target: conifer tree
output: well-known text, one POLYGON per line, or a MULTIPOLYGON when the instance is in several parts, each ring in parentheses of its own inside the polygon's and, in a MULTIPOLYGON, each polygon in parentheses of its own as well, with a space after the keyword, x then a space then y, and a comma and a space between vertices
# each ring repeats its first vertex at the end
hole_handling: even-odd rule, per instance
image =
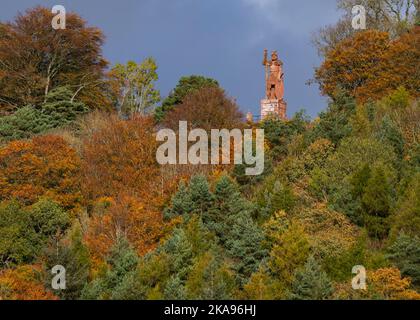
POLYGON ((364 194, 362 197, 362 208, 364 211, 364 223, 371 237, 372 236, 381 239, 387 236, 389 231, 389 227, 388 216, 390 215, 391 205, 391 187, 387 175, 383 166, 379 165, 372 170, 371 176, 367 182, 364 194))
POLYGON ((389 249, 388 257, 400 270, 402 275, 406 277, 410 277, 414 286, 420 289, 420 238, 417 236, 412 237, 401 233, 393 245, 389 249))
POLYGON ((292 284, 292 291, 291 298, 298 300, 321 300, 328 299, 331 295, 333 291, 332 285, 327 275, 321 268, 313 256, 310 256, 303 269, 303 270, 297 272, 294 280, 292 284))

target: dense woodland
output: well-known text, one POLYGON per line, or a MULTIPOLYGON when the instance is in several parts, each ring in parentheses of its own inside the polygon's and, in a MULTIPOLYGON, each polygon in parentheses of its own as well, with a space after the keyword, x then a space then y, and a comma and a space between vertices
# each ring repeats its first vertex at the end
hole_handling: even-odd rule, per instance
MULTIPOLYGON (((37 7, 20 14, 13 21, 0 23, 0 299, 420 299, 420 26, 415 21, 418 7, 396 18, 394 5, 405 1, 365 1, 372 29, 357 32, 344 28, 347 15, 336 25, 321 30, 314 39, 323 58, 322 64, 315 70, 314 81, 331 101, 316 119, 310 119, 302 110, 285 121, 273 117, 257 123, 246 122, 237 104, 216 80, 197 75, 184 77, 163 100, 155 85, 159 73, 154 58, 111 66, 102 55, 104 36, 101 30, 90 26, 75 13, 68 14, 66 30, 51 30, 52 14, 48 8, 37 7), (178 128, 178 120, 187 120, 194 128, 261 128, 265 130, 265 172, 259 176, 245 176, 243 165, 196 166, 182 165, 160 166, 156 161, 156 133, 159 128, 178 128), (363 264, 367 271, 367 290, 352 290, 352 267, 363 264), (51 289, 52 269, 56 265, 66 266, 66 290, 51 289), (389 3, 378 9, 376 3, 389 3)), ((353 2, 340 0, 339 5, 344 9, 353 2)))

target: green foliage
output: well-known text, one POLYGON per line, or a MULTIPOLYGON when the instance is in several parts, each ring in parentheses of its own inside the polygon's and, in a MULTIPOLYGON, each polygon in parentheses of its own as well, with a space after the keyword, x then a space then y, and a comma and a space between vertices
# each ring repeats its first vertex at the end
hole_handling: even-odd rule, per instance
POLYGON ((0 205, 0 267, 11 266, 23 263, 31 263, 45 246, 50 238, 66 230, 70 222, 68 214, 60 207, 55 203, 48 199, 41 199, 31 207, 24 208, 16 202, 5 202, 0 205))
POLYGON ((186 294, 188 298, 196 300, 224 300, 231 299, 235 283, 232 273, 226 265, 221 262, 220 255, 218 252, 209 251, 198 258, 193 266, 185 285, 186 294))
POLYGON ((34 230, 29 228, 31 221, 29 213, 21 208, 21 206, 16 202, 12 202, 8 203, 2 203, 0 206, 0 267, 2 268, 31 261, 36 256, 38 249, 36 245, 37 240, 37 236, 34 230))
POLYGON ((66 87, 58 87, 49 92, 44 103, 38 108, 34 106, 26 106, 17 110, 14 114, 0 118, 0 138, 6 140, 12 140, 29 138, 33 135, 42 133, 48 130, 70 124, 75 121, 77 117, 87 112, 88 108, 83 103, 72 101, 72 92, 66 87))
POLYGON ((124 115, 131 115, 137 113, 144 114, 157 103, 160 101, 160 93, 155 87, 155 83, 158 79, 157 70, 157 65, 154 59, 150 57, 139 63, 139 64, 133 61, 128 61, 126 65, 120 64, 116 64, 112 69, 110 73, 111 79, 111 85, 115 91, 117 110, 124 115))
MULTIPOLYGON (((362 225, 364 220, 364 211, 371 210, 371 216, 375 216, 372 210, 367 203, 374 200, 369 200, 369 195, 366 196, 364 208, 362 208, 362 201, 357 195, 361 190, 366 191, 368 187, 360 185, 366 177, 362 179, 363 174, 366 174, 366 164, 378 171, 375 175, 375 179, 381 179, 387 182, 384 187, 388 190, 395 185, 397 173, 396 169, 398 160, 390 145, 385 145, 374 139, 349 137, 343 140, 335 152, 327 159, 323 168, 315 168, 310 175, 310 183, 315 195, 322 194, 326 196, 332 208, 337 211, 343 212, 355 223, 362 225), (382 169, 384 177, 378 177, 379 173, 382 169)), ((389 198, 389 193, 384 191, 389 198)))
POLYGON ((329 103, 328 109, 320 114, 319 121, 314 128, 310 135, 313 142, 314 141, 320 138, 324 138, 330 140, 337 146, 341 140, 351 134, 352 130, 350 122, 351 116, 353 116, 356 110, 356 104, 354 99, 341 92, 337 92, 333 102, 329 103))
POLYGON ((391 146, 396 154, 400 160, 403 158, 404 152, 405 142, 402 134, 399 129, 392 121, 389 116, 386 115, 382 120, 381 126, 380 126, 379 130, 376 135, 379 141, 380 141, 387 145, 391 146))
POLYGON ((409 236, 402 233, 393 244, 389 249, 389 252, 387 256, 400 270, 403 276, 410 277, 413 285, 419 289, 420 287, 420 238, 417 236, 409 236))
POLYGON ((370 236, 382 239, 388 235, 389 229, 389 225, 388 218, 391 212, 391 196, 392 198, 390 180, 383 166, 378 166, 373 169, 370 177, 367 182, 365 190, 361 200, 362 209, 364 214, 364 224, 368 231, 370 236))
POLYGON ((168 96, 163 100, 162 105, 155 110, 155 117, 158 122, 164 119, 166 113, 171 110, 176 106, 182 103, 184 98, 196 90, 209 86, 214 86, 219 87, 219 83, 215 80, 211 78, 207 78, 202 76, 193 75, 191 76, 187 76, 181 77, 178 83, 168 96))
POLYGON ((260 126, 264 130, 265 138, 270 145, 272 154, 275 159, 279 159, 285 157, 288 151, 288 146, 292 141, 295 136, 302 133, 306 130, 309 120, 304 111, 300 111, 294 115, 292 119, 286 121, 273 117, 268 118, 263 121, 260 126))
POLYGON ((105 273, 94 280, 85 287, 82 292, 81 298, 89 300, 96 299, 112 299, 115 291, 118 295, 122 289, 120 287, 126 285, 126 278, 130 278, 137 267, 139 259, 137 254, 129 244, 125 237, 120 236, 116 241, 115 245, 111 249, 107 259, 108 268, 105 273))
POLYGON ((331 295, 333 291, 332 284, 327 275, 322 269, 318 263, 313 256, 310 256, 303 269, 298 271, 296 274, 292 284, 292 289, 291 298, 297 300, 323 300, 328 299, 331 295))
POLYGON ((401 232, 403 232, 408 235, 415 236, 420 234, 420 172, 413 175, 405 191, 400 198, 397 204, 394 215, 392 225, 391 237, 395 239, 397 235, 401 232))
POLYGON ((289 226, 286 231, 275 236, 272 248, 267 263, 269 269, 273 277, 281 282, 286 287, 292 283, 295 271, 305 263, 308 257, 310 246, 306 235, 303 229, 299 224, 292 222, 289 226))
POLYGON ((46 276, 45 285, 50 286, 52 277, 51 270, 56 265, 63 265, 66 269, 66 289, 53 292, 61 298, 59 299, 70 300, 79 299, 83 289, 88 282, 91 263, 89 252, 83 241, 83 236, 80 224, 76 222, 73 227, 69 230, 67 237, 59 241, 54 241, 46 251, 45 256, 45 263, 44 267, 46 276))

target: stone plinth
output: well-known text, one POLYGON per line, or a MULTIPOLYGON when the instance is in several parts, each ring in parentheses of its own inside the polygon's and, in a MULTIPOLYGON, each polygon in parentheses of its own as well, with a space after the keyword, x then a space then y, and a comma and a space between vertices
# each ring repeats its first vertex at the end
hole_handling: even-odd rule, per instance
POLYGON ((285 120, 286 118, 287 103, 282 99, 264 99, 262 100, 261 101, 261 118, 262 120, 268 117, 269 116, 273 116, 278 117, 281 119, 285 120))

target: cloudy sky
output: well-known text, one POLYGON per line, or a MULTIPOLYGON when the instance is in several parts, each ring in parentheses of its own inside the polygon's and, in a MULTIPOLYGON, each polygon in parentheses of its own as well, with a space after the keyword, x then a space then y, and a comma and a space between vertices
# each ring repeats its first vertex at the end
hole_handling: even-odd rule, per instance
POLYGON ((305 108, 312 117, 326 107, 326 99, 320 96, 317 85, 308 86, 304 83, 313 77, 313 69, 321 63, 317 53, 310 41, 311 34, 321 27, 336 22, 340 14, 336 9, 336 0, 111 0, 55 0, 51 1, 31 0, 0 0, 0 21, 12 20, 18 12, 37 5, 51 7, 57 4, 64 5, 68 11, 76 11, 92 25, 102 28, 106 36, 104 55, 111 63, 124 62, 131 60, 140 61, 149 55, 157 59, 159 78, 158 86, 163 97, 175 86, 179 78, 184 75, 198 74, 216 78, 231 97, 235 98, 243 111, 259 114, 259 101, 264 95, 264 71, 261 64, 263 49, 277 50, 284 63, 286 96, 289 116, 300 109, 305 108))

